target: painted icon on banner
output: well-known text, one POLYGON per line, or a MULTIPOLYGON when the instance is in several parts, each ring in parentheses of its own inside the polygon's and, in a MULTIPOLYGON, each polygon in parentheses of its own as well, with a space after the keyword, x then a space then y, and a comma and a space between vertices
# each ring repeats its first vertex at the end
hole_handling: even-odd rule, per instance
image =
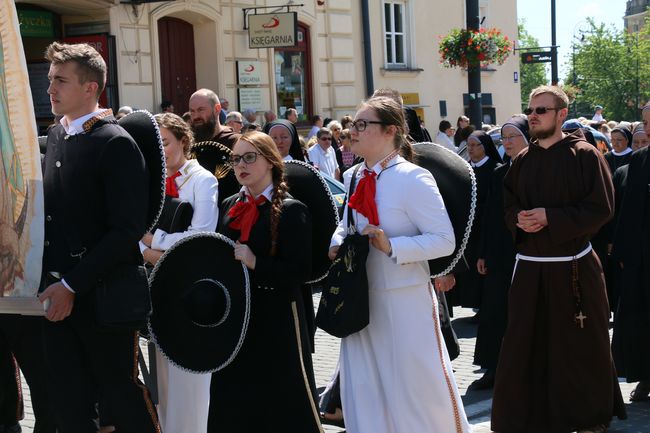
POLYGON ((41 166, 36 125, 27 70, 14 0, 0 0, 0 224, 0 312, 7 312, 5 298, 27 298, 42 311, 35 297, 40 279, 43 244, 43 200, 41 166))

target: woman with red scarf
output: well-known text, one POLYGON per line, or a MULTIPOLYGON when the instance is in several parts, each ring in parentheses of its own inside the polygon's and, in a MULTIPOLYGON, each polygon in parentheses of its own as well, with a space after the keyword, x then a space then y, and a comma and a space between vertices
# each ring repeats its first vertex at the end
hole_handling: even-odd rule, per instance
POLYGON ((342 339, 339 363, 342 407, 347 431, 356 433, 441 432, 465 433, 470 430, 454 378, 438 319, 437 300, 432 294, 428 260, 451 255, 455 247, 454 231, 435 180, 429 171, 408 161, 411 151, 404 132, 405 121, 402 107, 392 99, 377 96, 362 103, 350 128, 353 153, 365 158, 360 170, 347 170, 344 178, 347 188, 354 173, 357 177, 356 188, 350 197, 343 218, 332 239, 329 258, 334 258, 346 235, 347 212, 352 212, 357 231, 369 236, 370 250, 366 264, 369 293, 369 325, 360 331, 342 339))
POLYGON ((307 206, 289 196, 284 178, 284 164, 272 138, 260 132, 248 132, 234 146, 230 161, 238 181, 242 186, 240 193, 224 200, 221 206, 218 231, 235 241, 234 256, 249 269, 251 293, 251 313, 247 334, 240 352, 231 364, 216 373, 212 377, 208 432, 229 432, 256 433, 278 431, 277 418, 279 413, 290 413, 282 422, 282 430, 303 433, 322 432, 312 386, 313 374, 310 361, 311 353, 305 340, 305 323, 302 311, 301 285, 309 278, 311 267, 311 221, 307 206), (268 391, 282 394, 280 406, 268 401, 268 391))

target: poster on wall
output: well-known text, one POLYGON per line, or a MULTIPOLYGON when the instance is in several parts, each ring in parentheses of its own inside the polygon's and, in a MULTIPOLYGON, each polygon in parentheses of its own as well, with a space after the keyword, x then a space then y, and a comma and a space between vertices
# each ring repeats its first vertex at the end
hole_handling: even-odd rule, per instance
POLYGON ((263 88, 238 88, 239 100, 239 106, 242 111, 244 111, 247 109, 252 109, 256 111, 264 111, 263 96, 263 88))
POLYGON ((0 0, 0 313, 43 314, 43 309, 36 296, 40 279, 44 236, 43 190, 38 139, 28 74, 14 0, 0 0))

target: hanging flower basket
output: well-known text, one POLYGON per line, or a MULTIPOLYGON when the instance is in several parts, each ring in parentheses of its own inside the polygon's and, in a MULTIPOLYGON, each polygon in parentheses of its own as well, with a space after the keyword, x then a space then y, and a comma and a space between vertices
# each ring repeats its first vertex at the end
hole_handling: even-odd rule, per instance
POLYGON ((455 67, 460 67, 464 68, 480 66, 485 66, 489 64, 503 64, 513 50, 513 42, 499 30, 495 28, 486 29, 482 28, 479 30, 453 29, 448 35, 440 38, 439 52, 443 66, 448 68, 455 67))

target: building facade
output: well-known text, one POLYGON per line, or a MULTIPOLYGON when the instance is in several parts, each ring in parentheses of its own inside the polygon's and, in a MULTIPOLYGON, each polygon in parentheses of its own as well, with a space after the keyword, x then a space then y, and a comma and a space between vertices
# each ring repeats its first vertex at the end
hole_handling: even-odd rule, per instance
MULTIPOLYGON (((438 56, 438 37, 465 23, 464 1, 392 0, 306 0, 287 9, 297 14, 298 30, 294 47, 250 49, 246 25, 250 14, 284 12, 288 10, 271 0, 183 0, 152 2, 121 3, 117 0, 32 0, 17 3, 39 125, 48 124, 47 64, 43 62, 43 51, 51 41, 88 42, 102 50, 109 67, 108 87, 100 102, 114 108, 125 105, 157 112, 165 99, 173 102, 177 113, 182 114, 187 108, 187 99, 196 88, 208 87, 229 100, 231 110, 255 109, 260 117, 266 109, 281 115, 289 108, 296 108, 305 124, 313 113, 338 119, 346 114, 353 114, 358 103, 369 94, 369 74, 374 88, 390 87, 402 92, 406 104, 414 106, 432 131, 443 118, 454 122, 467 108, 467 74, 463 69, 443 69, 438 56), (367 25, 364 39, 364 18, 367 25)), ((501 122, 520 110, 517 57, 513 55, 504 64, 482 71, 484 119, 487 123, 501 122)), ((498 27, 514 41, 517 36, 516 0, 479 0, 484 27, 498 27)))
POLYGON ((630 33, 636 33, 644 26, 647 9, 650 7, 650 0, 628 0, 626 6, 626 10, 624 18, 624 25, 626 30, 630 33))

